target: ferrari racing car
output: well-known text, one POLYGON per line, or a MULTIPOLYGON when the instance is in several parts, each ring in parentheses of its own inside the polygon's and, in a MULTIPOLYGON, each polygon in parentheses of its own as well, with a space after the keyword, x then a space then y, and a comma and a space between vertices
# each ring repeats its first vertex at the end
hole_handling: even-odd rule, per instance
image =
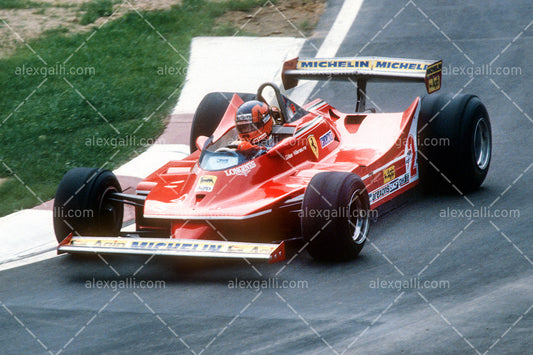
POLYGON ((182 160, 170 161, 139 183, 135 193, 124 193, 116 177, 111 171, 93 168, 76 168, 67 172, 60 183, 55 198, 54 209, 92 211, 78 219, 76 213, 63 213, 53 218, 59 253, 136 254, 263 259, 275 262, 284 260, 296 251, 307 250, 313 258, 321 260, 347 260, 359 255, 368 236, 372 211, 421 183, 425 188, 453 189, 462 194, 478 188, 486 178, 491 158, 491 127, 487 110, 478 97, 471 95, 450 95, 434 93, 441 88, 442 62, 410 59, 360 57, 356 58, 306 59, 297 58, 284 63, 282 79, 285 90, 295 87, 300 79, 321 80, 351 80, 357 84, 356 112, 344 113, 318 98, 300 107, 271 82, 261 85, 256 93, 210 93, 201 101, 193 118, 190 141, 191 154, 182 160), (248 157, 230 145, 237 137, 235 118, 238 107, 250 100, 266 101, 276 114, 271 134, 274 143, 260 155, 248 157), (429 95, 418 98, 403 112, 379 113, 365 108, 366 84, 375 81, 424 82, 429 95), (122 231, 124 204, 135 206, 135 231, 122 231), (449 143, 433 145, 420 144, 429 138, 449 143))

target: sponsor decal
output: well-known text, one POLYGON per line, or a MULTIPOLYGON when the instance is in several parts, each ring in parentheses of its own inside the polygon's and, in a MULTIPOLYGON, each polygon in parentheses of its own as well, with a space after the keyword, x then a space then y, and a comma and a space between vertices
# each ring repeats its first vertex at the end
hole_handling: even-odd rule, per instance
POLYGON ((388 168, 384 170, 383 171, 383 177, 384 183, 387 183, 395 178, 395 169, 394 165, 393 165, 388 168))
POLYGON ((427 67, 427 64, 415 63, 403 61, 393 61, 375 60, 375 69, 399 70, 414 71, 425 71, 427 67))
POLYGON ((194 243, 190 242, 186 243, 174 242, 146 242, 136 241, 131 243, 130 248, 139 249, 149 249, 154 250, 158 249, 177 250, 205 251, 211 251, 215 252, 217 251, 221 251, 223 245, 212 244, 204 243, 194 243))
POLYGON ((371 204, 383 198, 399 189, 401 187, 409 183, 410 179, 409 178, 409 172, 403 175, 389 182, 389 183, 382 187, 369 193, 369 200, 371 204))
POLYGON ((356 69, 379 70, 415 71, 419 72, 424 71, 428 68, 427 64, 402 60, 392 60, 370 59, 346 59, 314 60, 300 60, 297 65, 297 69, 324 69, 328 70, 343 69, 356 69))
POLYGON ((407 153, 406 161, 406 165, 410 167, 410 173, 411 177, 415 177, 417 174, 416 150, 415 145, 414 137, 413 135, 409 135, 407 145, 408 150, 407 153))
POLYGON ((320 137, 320 144, 322 148, 324 148, 330 144, 332 141, 333 143, 334 137, 333 133, 330 129, 328 132, 321 136, 320 137))
POLYGON ((307 146, 302 146, 304 147, 295 150, 285 155, 284 158, 286 160, 290 159, 299 154, 307 149, 307 146))
POLYGON ((319 155, 317 142, 314 136, 313 135, 309 135, 311 136, 308 136, 308 142, 311 150, 317 159, 319 158, 319 155))
POLYGON ((428 66, 427 68, 425 80, 427 92, 430 94, 437 91, 441 88, 442 70, 442 61, 439 61, 428 66))
POLYGON ((247 163, 237 167, 230 169, 224 171, 227 177, 228 176, 240 175, 247 176, 250 172, 250 171, 256 167, 256 163, 253 161, 251 161, 247 163))
POLYGON ((210 175, 203 175, 199 180, 196 187, 195 192, 211 192, 213 189, 215 185, 217 178, 216 176, 210 175))
POLYGON ((71 245, 88 247, 103 248, 133 249, 154 250, 194 251, 201 252, 215 252, 234 253, 267 254, 272 252, 276 248, 270 245, 246 244, 216 243, 189 241, 185 242, 161 241, 137 241, 101 239, 73 239, 70 244, 71 245))
POLYGON ((70 245, 81 246, 103 247, 108 248, 122 248, 127 247, 127 242, 125 241, 113 240, 97 240, 79 239, 75 239, 71 241, 70 245))
POLYGON ((216 157, 216 161, 217 165, 222 165, 231 163, 230 162, 230 158, 228 157, 216 157))
POLYGON ((297 69, 304 69, 321 68, 325 69, 338 68, 345 68, 349 69, 362 68, 366 68, 370 69, 372 61, 370 60, 300 60, 297 65, 297 69))
POLYGON ((243 114, 239 114, 236 116, 237 124, 242 123, 239 121, 244 121, 245 125, 246 124, 250 121, 251 121, 253 117, 251 113, 241 113, 243 114))

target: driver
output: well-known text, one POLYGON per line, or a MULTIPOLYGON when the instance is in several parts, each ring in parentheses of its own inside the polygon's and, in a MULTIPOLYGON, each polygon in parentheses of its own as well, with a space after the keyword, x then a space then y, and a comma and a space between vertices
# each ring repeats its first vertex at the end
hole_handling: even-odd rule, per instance
POLYGON ((274 121, 271 110, 266 103, 256 100, 252 100, 244 103, 238 108, 235 119, 236 127, 239 136, 239 140, 232 143, 232 146, 236 146, 237 150, 247 156, 256 156, 261 151, 265 151, 271 146, 270 137, 274 121))

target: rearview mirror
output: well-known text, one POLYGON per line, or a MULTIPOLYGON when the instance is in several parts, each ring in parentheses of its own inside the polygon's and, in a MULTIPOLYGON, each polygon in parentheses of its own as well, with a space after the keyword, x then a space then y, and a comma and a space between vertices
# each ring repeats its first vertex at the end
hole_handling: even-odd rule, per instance
POLYGON ((198 136, 195 143, 196 147, 199 151, 203 151, 202 150, 209 138, 210 137, 204 136, 198 136))

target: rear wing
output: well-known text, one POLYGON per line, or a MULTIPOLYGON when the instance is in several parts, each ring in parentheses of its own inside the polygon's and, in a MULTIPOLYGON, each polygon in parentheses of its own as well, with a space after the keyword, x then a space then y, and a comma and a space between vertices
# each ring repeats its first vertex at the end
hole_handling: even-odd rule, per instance
POLYGON ((366 85, 367 81, 375 81, 425 82, 427 92, 430 94, 440 89, 442 78, 442 61, 377 57, 346 57, 323 59, 318 58, 308 59, 302 59, 296 58, 285 62, 283 66, 282 81, 285 89, 294 88, 298 83, 298 79, 319 80, 349 80, 357 83, 358 90, 356 111, 360 112, 365 110, 366 85))

